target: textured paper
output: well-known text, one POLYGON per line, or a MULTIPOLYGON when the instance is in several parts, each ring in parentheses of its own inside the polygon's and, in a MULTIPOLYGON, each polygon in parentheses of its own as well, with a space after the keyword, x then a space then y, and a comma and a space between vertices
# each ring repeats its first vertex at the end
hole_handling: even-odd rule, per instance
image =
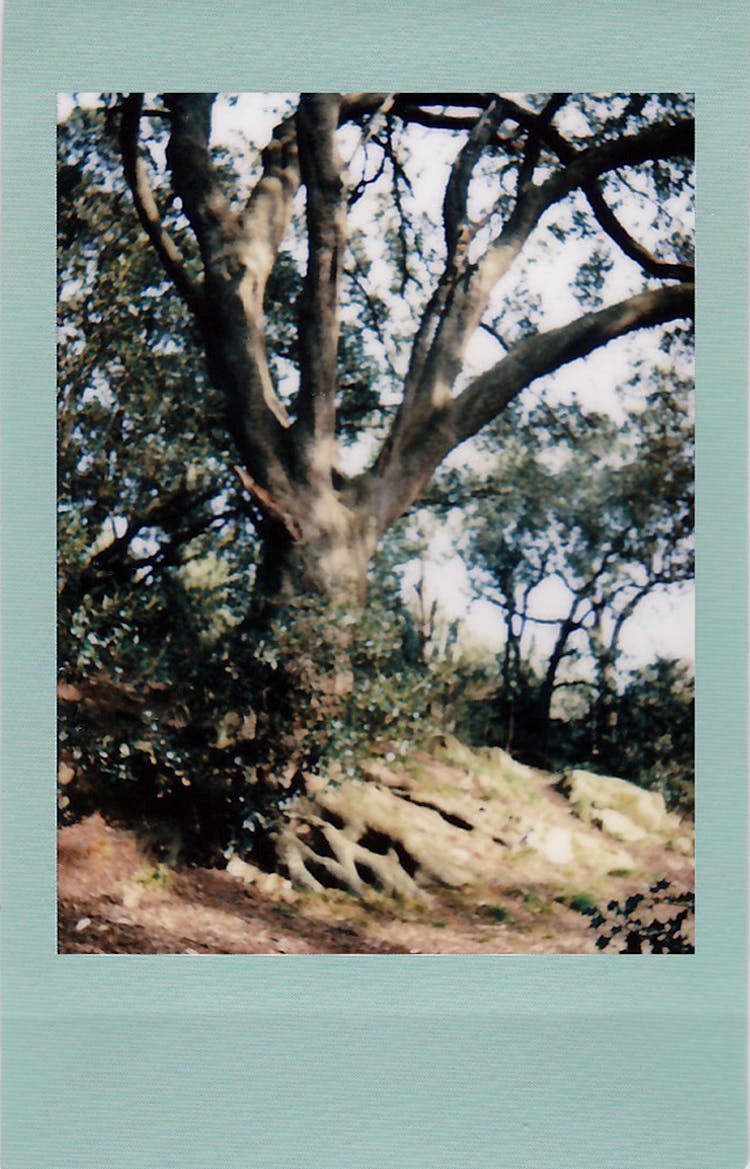
POLYGON ((47 1, 5 0, 2 347, 4 838, 4 1169, 634 1169, 740 1169, 745 1163, 745 798, 747 161, 750 22, 742 2, 514 4, 477 0, 367 4, 330 0, 47 1), (225 957, 56 955, 55 935, 55 329, 55 94, 73 90, 467 89, 492 90, 695 90, 698 99, 698 217, 697 954, 686 956, 225 957))

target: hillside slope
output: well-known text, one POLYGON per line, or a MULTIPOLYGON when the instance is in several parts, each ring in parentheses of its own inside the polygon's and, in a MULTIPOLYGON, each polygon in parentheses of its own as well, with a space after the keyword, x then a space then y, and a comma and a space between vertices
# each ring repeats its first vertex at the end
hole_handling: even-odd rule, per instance
POLYGON ((59 948, 64 953, 517 953, 684 952, 692 948, 693 826, 667 811, 660 797, 624 781, 576 771, 562 777, 524 767, 498 749, 473 751, 450 739, 439 751, 370 761, 360 779, 334 784, 309 775, 306 794, 293 802, 276 843, 283 873, 266 873, 234 855, 223 870, 164 865, 136 833, 95 816, 59 830, 59 948))

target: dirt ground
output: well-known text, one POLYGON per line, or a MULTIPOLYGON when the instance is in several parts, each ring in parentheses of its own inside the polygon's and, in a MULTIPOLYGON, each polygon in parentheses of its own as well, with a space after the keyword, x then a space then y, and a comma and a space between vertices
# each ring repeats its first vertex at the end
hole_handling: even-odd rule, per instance
MULTIPOLYGON (((430 889, 422 903, 378 895, 363 899, 340 891, 308 893, 299 890, 285 898, 264 891, 223 870, 200 868, 170 868, 158 862, 130 831, 107 823, 97 814, 59 831, 59 950, 63 953, 212 954, 567 953, 597 953, 596 934, 585 912, 591 896, 560 898, 559 888, 541 881, 513 887, 511 873, 507 882, 481 888, 430 889)), ((654 869, 613 878, 608 891, 620 899, 647 889, 654 869)), ((670 878, 686 888, 692 881, 692 860, 672 856, 670 878)))

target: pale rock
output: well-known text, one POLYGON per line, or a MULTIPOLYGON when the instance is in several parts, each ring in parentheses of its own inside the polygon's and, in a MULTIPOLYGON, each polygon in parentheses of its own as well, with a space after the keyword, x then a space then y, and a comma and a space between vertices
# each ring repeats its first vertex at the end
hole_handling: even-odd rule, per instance
POLYGON ((590 819, 592 811, 612 810, 617 812, 650 833, 659 833, 670 821, 663 798, 660 793, 647 790, 625 780, 615 777, 598 775, 594 773, 577 769, 564 779, 562 786, 575 809, 581 813, 583 818, 590 819))
POLYGON ((574 859, 571 829, 559 826, 546 826, 539 829, 532 829, 526 839, 526 844, 552 863, 559 864, 570 864, 574 859))
POLYGON ((627 843, 633 843, 644 839, 647 835, 646 830, 625 815, 613 809, 605 809, 592 815, 592 822, 613 837, 627 843))
POLYGON ((238 855, 233 855, 226 866, 226 872, 247 884, 255 884, 261 872, 257 867, 244 861, 238 855))

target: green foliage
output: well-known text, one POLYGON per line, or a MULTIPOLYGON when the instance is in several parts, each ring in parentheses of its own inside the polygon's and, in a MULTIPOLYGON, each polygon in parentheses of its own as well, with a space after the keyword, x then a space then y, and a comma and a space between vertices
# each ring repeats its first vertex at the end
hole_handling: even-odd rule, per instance
POLYGON ((508 921, 510 916, 507 909, 503 906, 499 904, 494 905, 490 905, 486 907, 486 913, 489 918, 494 921, 500 923, 508 921))
POLYGON ((572 895, 567 902, 572 909, 582 913, 586 913, 593 909, 594 905, 594 901, 591 894, 587 892, 582 892, 572 895))
MULTIPOLYGON (((467 674, 445 658, 423 659, 417 652, 411 616, 395 595, 376 595, 360 612, 340 610, 316 596, 299 597, 279 611, 252 650, 253 661, 278 681, 279 695, 294 714, 294 733, 299 742, 300 766, 318 766, 340 778, 354 776, 362 756, 374 749, 403 751, 439 732, 444 726, 445 708, 457 709, 467 674)), ((279 721, 278 732, 283 735, 284 716, 279 719, 280 707, 275 703, 268 716, 279 721)))
POLYGON ((650 887, 649 892, 632 894, 622 903, 612 900, 603 911, 592 905, 579 907, 581 912, 591 917, 590 927, 598 933, 596 945, 599 950, 629 954, 653 953, 658 954, 681 954, 694 953, 693 927, 695 908, 695 896, 692 891, 673 887, 668 880, 660 880, 650 887))
MULTIPOLYGON (((206 620, 205 603, 194 602, 195 574, 187 581, 173 575, 170 603, 155 620, 162 634, 157 658, 150 656, 156 633, 128 654, 120 620, 115 620, 113 636, 102 655, 99 640, 86 636, 85 674, 99 672, 84 701, 63 705, 60 726, 61 755, 89 782, 67 789, 65 818, 88 811, 92 782, 97 786, 93 806, 113 809, 118 816, 163 820, 180 829, 187 855, 212 859, 230 844, 261 852, 265 836, 311 769, 338 781, 355 776, 362 758, 373 751, 404 752, 443 729, 446 709, 459 710, 467 676, 444 660, 425 662, 413 655, 409 613, 393 597, 375 602, 358 614, 336 610, 314 596, 299 597, 282 608, 260 629, 249 622, 229 626, 217 635, 201 636, 196 616, 206 620), (123 681, 113 684, 102 671, 109 664, 123 681)), ((214 606, 221 600, 223 572, 213 572, 214 606)))
POLYGON ((693 674, 684 663, 659 659, 633 676, 617 704, 617 721, 613 741, 609 746, 610 758, 618 761, 621 772, 635 777, 642 785, 661 792, 668 804, 692 812, 694 800, 694 722, 695 702, 693 674))

